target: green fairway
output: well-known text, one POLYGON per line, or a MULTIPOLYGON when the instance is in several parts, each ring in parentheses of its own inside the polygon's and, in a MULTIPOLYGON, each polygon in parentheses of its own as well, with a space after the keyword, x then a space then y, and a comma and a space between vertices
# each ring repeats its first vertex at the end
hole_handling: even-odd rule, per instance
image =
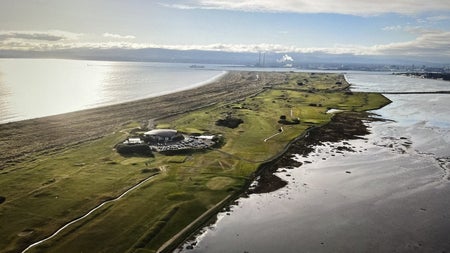
POLYGON ((134 123, 96 140, 48 154, 41 154, 3 170, 0 178, 1 194, 7 200, 0 205, 0 252, 19 252, 35 241, 45 238, 68 222, 83 215, 103 201, 114 198, 155 173, 159 169, 157 175, 118 201, 107 204, 83 220, 72 225, 52 239, 29 250, 29 252, 154 252, 165 242, 206 211, 231 194, 241 191, 258 167, 284 150, 287 144, 313 126, 319 126, 330 121, 332 114, 326 113, 330 109, 361 111, 375 109, 383 106, 390 101, 380 94, 366 93, 351 93, 344 90, 348 85, 340 74, 325 74, 290 73, 285 83, 269 87, 257 95, 233 103, 217 104, 171 118, 162 119, 156 122, 158 128, 172 128, 187 133, 209 133, 222 135, 225 143, 220 148, 191 153, 168 156, 156 153, 154 157, 122 157, 112 148, 129 136, 128 132, 140 124, 134 123), (216 125, 216 121, 230 116, 240 119, 244 122, 234 129, 216 125), (288 120, 299 119, 300 124, 285 124, 277 123, 283 114, 288 120))

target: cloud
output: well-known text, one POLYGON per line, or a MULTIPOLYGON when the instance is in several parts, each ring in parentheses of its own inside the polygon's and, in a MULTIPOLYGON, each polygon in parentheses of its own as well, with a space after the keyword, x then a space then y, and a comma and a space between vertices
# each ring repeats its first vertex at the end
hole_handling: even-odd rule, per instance
POLYGON ((50 30, 48 31, 0 31, 0 49, 17 50, 50 50, 53 48, 73 42, 78 40, 83 34, 76 33, 58 30, 50 30))
POLYGON ((56 30, 52 31, 44 31, 46 32, 38 31, 0 31, 0 41, 9 40, 28 40, 37 41, 52 42, 77 38, 82 35, 80 34, 56 30))
POLYGON ((123 35, 108 33, 103 33, 103 37, 118 39, 135 39, 136 37, 132 35, 123 35))
POLYGON ((292 62, 294 61, 292 57, 286 54, 285 54, 279 59, 277 59, 277 62, 282 63, 288 62, 292 62))
POLYGON ((450 20, 450 15, 439 15, 435 16, 432 16, 421 18, 416 19, 416 22, 420 24, 430 25, 434 25, 437 23, 446 22, 450 20))
POLYGON ((450 6, 447 0, 412 1, 408 0, 377 0, 379 1, 368 0, 279 0, 275 1, 271 0, 193 0, 189 1, 184 1, 183 4, 176 3, 172 4, 164 4, 164 6, 182 9, 209 9, 234 10, 252 12, 285 12, 308 13, 333 13, 357 15, 367 16, 368 15, 376 15, 390 13, 408 14, 409 15, 433 11, 446 11, 450 10, 450 6))
POLYGON ((329 54, 338 55, 342 54, 351 55, 367 55, 411 57, 432 59, 443 59, 450 63, 450 31, 434 30, 426 29, 422 27, 403 27, 404 30, 413 34, 416 38, 409 41, 375 45, 370 46, 352 45, 336 45, 329 47, 300 47, 293 45, 269 44, 225 44, 221 43, 202 45, 164 45, 148 43, 137 43, 129 41, 109 41, 107 42, 95 41, 88 42, 77 39, 82 35, 74 33, 59 31, 49 31, 45 32, 39 31, 0 31, 0 50, 16 50, 25 51, 29 50, 40 51, 46 51, 68 49, 79 49, 83 48, 92 49, 139 49, 156 48, 176 50, 194 50, 215 51, 245 53, 251 53, 266 52, 283 54, 283 57, 278 61, 285 62, 294 60, 289 54, 297 53, 316 54, 329 54))
POLYGON ((387 26, 382 28, 383 31, 398 31, 403 29, 404 28, 400 25, 397 25, 393 26, 387 26))
POLYGON ((13 39, 23 39, 32 40, 51 41, 58 41, 64 39, 64 37, 60 36, 51 35, 47 34, 35 33, 31 34, 17 33, 7 33, 3 34, 0 34, 0 40, 13 39))
POLYGON ((393 43, 382 45, 377 45, 370 48, 375 53, 381 55, 400 55, 407 56, 430 57, 447 57, 450 61, 450 44, 448 43, 450 40, 450 31, 433 30, 417 29, 415 31, 418 35, 418 37, 411 41, 393 43))
POLYGON ((440 16, 435 16, 427 17, 426 20, 432 22, 438 22, 450 20, 450 16, 446 15, 438 15, 440 16))
POLYGON ((159 5, 170 8, 180 9, 185 10, 198 9, 198 7, 194 6, 187 5, 185 4, 172 4, 162 3, 158 3, 159 5))

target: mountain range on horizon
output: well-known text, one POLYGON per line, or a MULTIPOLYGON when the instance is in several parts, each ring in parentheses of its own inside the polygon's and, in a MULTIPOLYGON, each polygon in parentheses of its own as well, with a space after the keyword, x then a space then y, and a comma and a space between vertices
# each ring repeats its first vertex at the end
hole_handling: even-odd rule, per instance
POLYGON ((155 62, 170 62, 187 63, 210 64, 224 64, 247 65, 265 67, 300 66, 306 64, 357 64, 411 65, 444 66, 449 65, 442 62, 433 62, 416 59, 408 59, 397 57, 343 54, 307 53, 284 53, 262 52, 257 53, 249 52, 231 52, 217 51, 195 50, 179 50, 155 48, 135 49, 123 49, 119 48, 105 49, 76 48, 72 49, 65 49, 45 51, 0 50, 0 58, 50 58, 67 59, 90 60, 120 61, 155 62))

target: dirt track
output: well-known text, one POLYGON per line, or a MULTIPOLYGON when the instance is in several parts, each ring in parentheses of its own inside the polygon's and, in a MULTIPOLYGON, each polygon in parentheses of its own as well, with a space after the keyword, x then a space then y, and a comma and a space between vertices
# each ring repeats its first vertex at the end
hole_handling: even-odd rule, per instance
POLYGON ((41 152, 49 152, 98 138, 117 130, 124 124, 131 121, 138 121, 144 124, 150 119, 168 116, 193 110, 200 107, 218 102, 238 100, 261 91, 264 87, 284 82, 287 77, 287 73, 243 72, 230 72, 219 80, 207 85, 198 88, 157 97, 76 112, 59 115, 4 124, 0 125, 0 170, 29 156, 41 152))

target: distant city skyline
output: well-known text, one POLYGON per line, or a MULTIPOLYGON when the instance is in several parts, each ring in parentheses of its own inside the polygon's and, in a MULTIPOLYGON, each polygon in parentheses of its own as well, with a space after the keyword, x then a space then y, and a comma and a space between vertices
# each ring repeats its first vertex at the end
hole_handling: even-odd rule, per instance
POLYGON ((194 0, 188 1, 102 0, 79 0, 75 1, 63 0, 1 0, 0 5, 0 57, 3 51, 46 51, 76 49, 134 49, 157 48, 179 50, 198 50, 249 53, 267 52, 276 53, 294 53, 388 57, 446 63, 450 63, 450 2, 446 0, 416 1, 398 0, 386 1, 350 0, 344 1, 322 0, 282 0, 278 1, 260 0, 194 0))

